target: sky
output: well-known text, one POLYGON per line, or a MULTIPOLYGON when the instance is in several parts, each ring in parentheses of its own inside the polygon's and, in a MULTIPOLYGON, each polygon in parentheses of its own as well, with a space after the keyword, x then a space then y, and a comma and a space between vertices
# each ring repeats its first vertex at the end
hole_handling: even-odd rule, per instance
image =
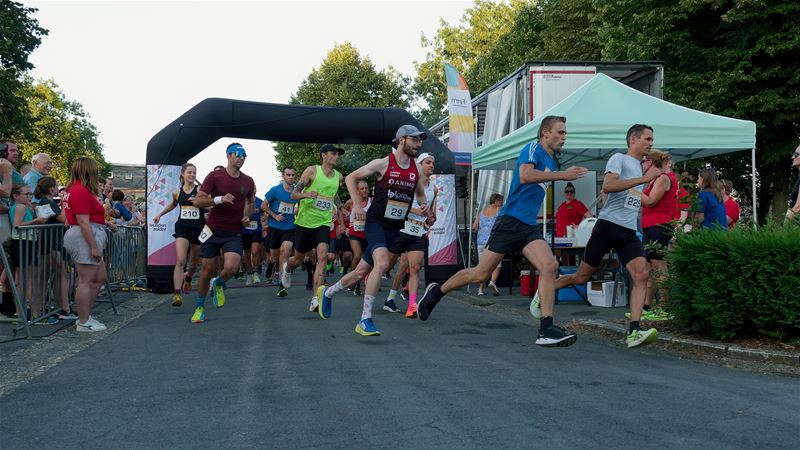
MULTIPOLYGON (((442 19, 454 25, 472 2, 459 1, 391 2, 311 2, 298 0, 290 2, 117 2, 23 1, 26 6, 38 8, 34 16, 49 33, 30 57, 34 78, 54 80, 68 99, 81 102, 99 132, 107 161, 117 163, 144 164, 147 141, 165 126, 206 97, 219 97, 285 104, 311 71, 319 66, 334 45, 350 41, 364 57, 369 57, 379 71, 392 66, 407 76, 415 75, 414 61, 423 62, 427 51, 419 44, 422 34, 433 38, 442 19)), ((243 171, 254 178, 260 194, 280 181, 271 142, 236 139, 249 151, 243 171)), ((234 139, 226 138, 216 142, 192 159, 201 176, 225 161, 224 148, 234 139)))

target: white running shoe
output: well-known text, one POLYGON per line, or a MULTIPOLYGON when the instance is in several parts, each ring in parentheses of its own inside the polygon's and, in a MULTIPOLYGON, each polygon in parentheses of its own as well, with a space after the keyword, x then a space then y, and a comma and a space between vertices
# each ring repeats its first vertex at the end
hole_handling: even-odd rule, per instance
POLYGON ((245 285, 248 286, 252 286, 253 284, 253 279, 252 275, 248 273, 245 277, 245 285))
POLYGON ((252 274, 252 281, 254 284, 258 284, 261 283, 261 280, 257 272, 256 272, 252 274))
POLYGON ((541 319, 541 313, 539 293, 537 290, 534 296, 529 305, 529 310, 532 316, 537 319, 541 319))
POLYGON ((311 300, 309 307, 309 311, 312 312, 318 312, 319 304, 319 302, 318 297, 314 296, 311 300))
POLYGON ((282 285, 285 289, 289 289, 291 286, 291 274, 288 268, 288 263, 284 263, 282 267, 281 279, 281 283, 282 285))
POLYGON ((91 315, 85 324, 81 324, 80 321, 76 321, 76 331, 81 332, 97 332, 106 330, 107 328, 106 326, 95 319, 91 315))
POLYGON ((494 282, 489 282, 488 287, 491 290, 493 294, 493 296, 499 296, 500 294, 498 288, 494 282))

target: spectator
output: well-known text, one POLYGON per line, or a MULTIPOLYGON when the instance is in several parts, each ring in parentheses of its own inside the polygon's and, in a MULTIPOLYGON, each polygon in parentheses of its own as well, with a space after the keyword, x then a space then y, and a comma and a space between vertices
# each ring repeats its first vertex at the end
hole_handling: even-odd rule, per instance
POLYGON ((125 196, 124 192, 118 189, 114 189, 111 194, 111 200, 112 210, 116 213, 111 215, 119 220, 115 223, 120 224, 126 224, 131 221, 133 217, 131 213, 125 206, 123 203, 125 196))
POLYGON ((49 176, 53 166, 53 162, 50 156, 45 153, 37 153, 32 158, 32 169, 27 174, 23 174, 24 183, 28 186, 31 191, 35 190, 39 179, 45 176, 49 176))
POLYGON ((678 186, 677 195, 678 211, 675 218, 678 220, 678 225, 682 226, 687 223, 689 211, 691 208, 690 194, 686 186, 691 184, 692 177, 689 173, 684 171, 678 179, 678 186))
MULTIPOLYGON (((790 221, 794 220, 797 221, 797 216, 800 215, 800 195, 797 194, 800 192, 800 173, 790 193, 790 203, 789 208, 786 213, 786 218, 790 221)), ((792 168, 796 168, 800 169, 800 144, 795 150, 792 156, 792 168)))
MULTIPOLYGON (((477 233, 476 243, 478 254, 478 259, 480 259, 485 251, 489 236, 497 218, 498 213, 502 207, 504 202, 504 196, 498 193, 494 193, 490 196, 488 204, 475 219, 472 227, 477 233)), ((502 263, 501 261, 491 274, 490 280, 488 286, 496 297, 500 294, 496 284, 496 282, 499 276, 502 263)), ((484 282, 480 282, 477 294, 480 296, 485 295, 484 290, 484 282)))
POLYGON ((131 219, 127 220, 123 225, 130 226, 140 226, 145 223, 142 215, 137 208, 134 201, 134 197, 131 195, 125 195, 122 203, 126 211, 131 215, 131 219))
MULTIPOLYGON (((80 157, 73 162, 71 169, 71 178, 64 201, 64 209, 67 221, 70 226, 65 235, 64 247, 68 252, 75 264, 78 278, 75 294, 75 299, 79 317, 76 327, 77 332, 94 332, 106 330, 106 326, 95 319, 90 314, 101 287, 106 283, 106 270, 102 255, 106 239, 103 205, 96 199, 100 196, 99 187, 99 171, 96 161, 89 157, 80 157)), ((110 223, 113 232, 117 228, 110 223)))
MULTIPOLYGON (((17 145, 13 140, 0 138, 0 244, 10 239, 11 229, 11 225, 9 217, 9 205, 11 205, 11 191, 13 185, 24 183, 22 176, 14 169, 14 165, 18 162, 19 152, 17 145)), ((3 271, 0 277, 0 283, 2 286, 2 300, 0 303, 0 314, 10 316, 15 312, 15 307, 10 286, 8 282, 7 274, 3 271)))
POLYGON ((732 182, 729 180, 721 180, 719 184, 719 189, 722 195, 726 213, 726 217, 729 229, 733 228, 740 218, 740 206, 730 195, 732 191, 732 182))
MULTIPOLYGON (((61 227, 57 230, 50 231, 53 237, 53 245, 49 255, 50 261, 49 267, 59 269, 59 282, 56 291, 61 309, 58 314, 58 319, 67 320, 77 320, 77 315, 69 305, 66 268, 62 261, 63 237, 66 229, 61 227)), ((55 199, 57 191, 57 184, 55 178, 48 176, 40 178, 34 192, 34 198, 40 199, 36 208, 36 215, 47 219, 46 225, 57 225, 65 223, 65 216, 59 204, 55 199)))
POLYGON ((700 191, 698 194, 698 203, 694 217, 694 229, 699 227, 711 229, 727 229, 727 222, 723 200, 718 187, 718 181, 715 169, 707 167, 700 170, 697 177, 697 186, 700 191))
MULTIPOLYGON (((21 279, 21 271, 25 271, 23 279, 27 280, 24 287, 25 296, 28 300, 30 309, 25 319, 35 319, 44 314, 40 295, 33 295, 34 277, 34 271, 32 267, 38 265, 35 236, 30 230, 19 230, 20 226, 39 225, 43 224, 48 220, 42 217, 34 218, 31 201, 33 194, 25 184, 15 184, 11 191, 13 203, 9 211, 12 228, 11 235, 11 265, 14 271, 14 277, 21 291, 23 286, 19 284, 21 279)), ((51 317, 47 323, 58 323, 57 319, 51 317)))
POLYGON ((567 182, 564 192, 566 200, 559 206, 555 214, 556 220, 556 237, 567 237, 567 228, 570 226, 578 226, 584 218, 592 217, 592 214, 582 202, 576 199, 576 190, 572 182, 567 182))

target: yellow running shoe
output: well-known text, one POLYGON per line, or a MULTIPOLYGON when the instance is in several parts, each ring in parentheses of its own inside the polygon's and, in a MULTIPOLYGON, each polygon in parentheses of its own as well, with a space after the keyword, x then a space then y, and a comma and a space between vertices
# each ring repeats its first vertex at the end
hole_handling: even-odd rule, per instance
POLYGON ((211 280, 211 286, 213 290, 213 301, 214 305, 218 308, 222 308, 225 304, 224 287, 223 283, 217 276, 211 280))
POLYGON ((182 304, 182 297, 180 293, 177 292, 173 294, 172 302, 172 306, 175 307, 180 307, 182 304))
POLYGON ((204 307, 200 306, 196 308, 192 317, 192 322, 195 323, 203 323, 205 320, 204 307))

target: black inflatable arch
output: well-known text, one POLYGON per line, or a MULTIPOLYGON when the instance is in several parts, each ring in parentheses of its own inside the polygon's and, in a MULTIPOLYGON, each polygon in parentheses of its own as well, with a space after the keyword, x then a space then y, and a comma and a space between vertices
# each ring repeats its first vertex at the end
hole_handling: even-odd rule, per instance
MULTIPOLYGON (((432 153, 436 159, 436 173, 455 174, 455 165, 452 153, 417 120, 405 110, 396 108, 350 108, 277 104, 218 98, 208 98, 197 104, 161 130, 147 142, 146 165, 181 165, 221 138, 235 138, 292 142, 350 144, 391 144, 400 125, 411 124, 427 132, 430 138, 423 142, 421 151, 432 153)), ((172 266, 147 266, 148 284, 155 292, 172 292, 172 266)))

